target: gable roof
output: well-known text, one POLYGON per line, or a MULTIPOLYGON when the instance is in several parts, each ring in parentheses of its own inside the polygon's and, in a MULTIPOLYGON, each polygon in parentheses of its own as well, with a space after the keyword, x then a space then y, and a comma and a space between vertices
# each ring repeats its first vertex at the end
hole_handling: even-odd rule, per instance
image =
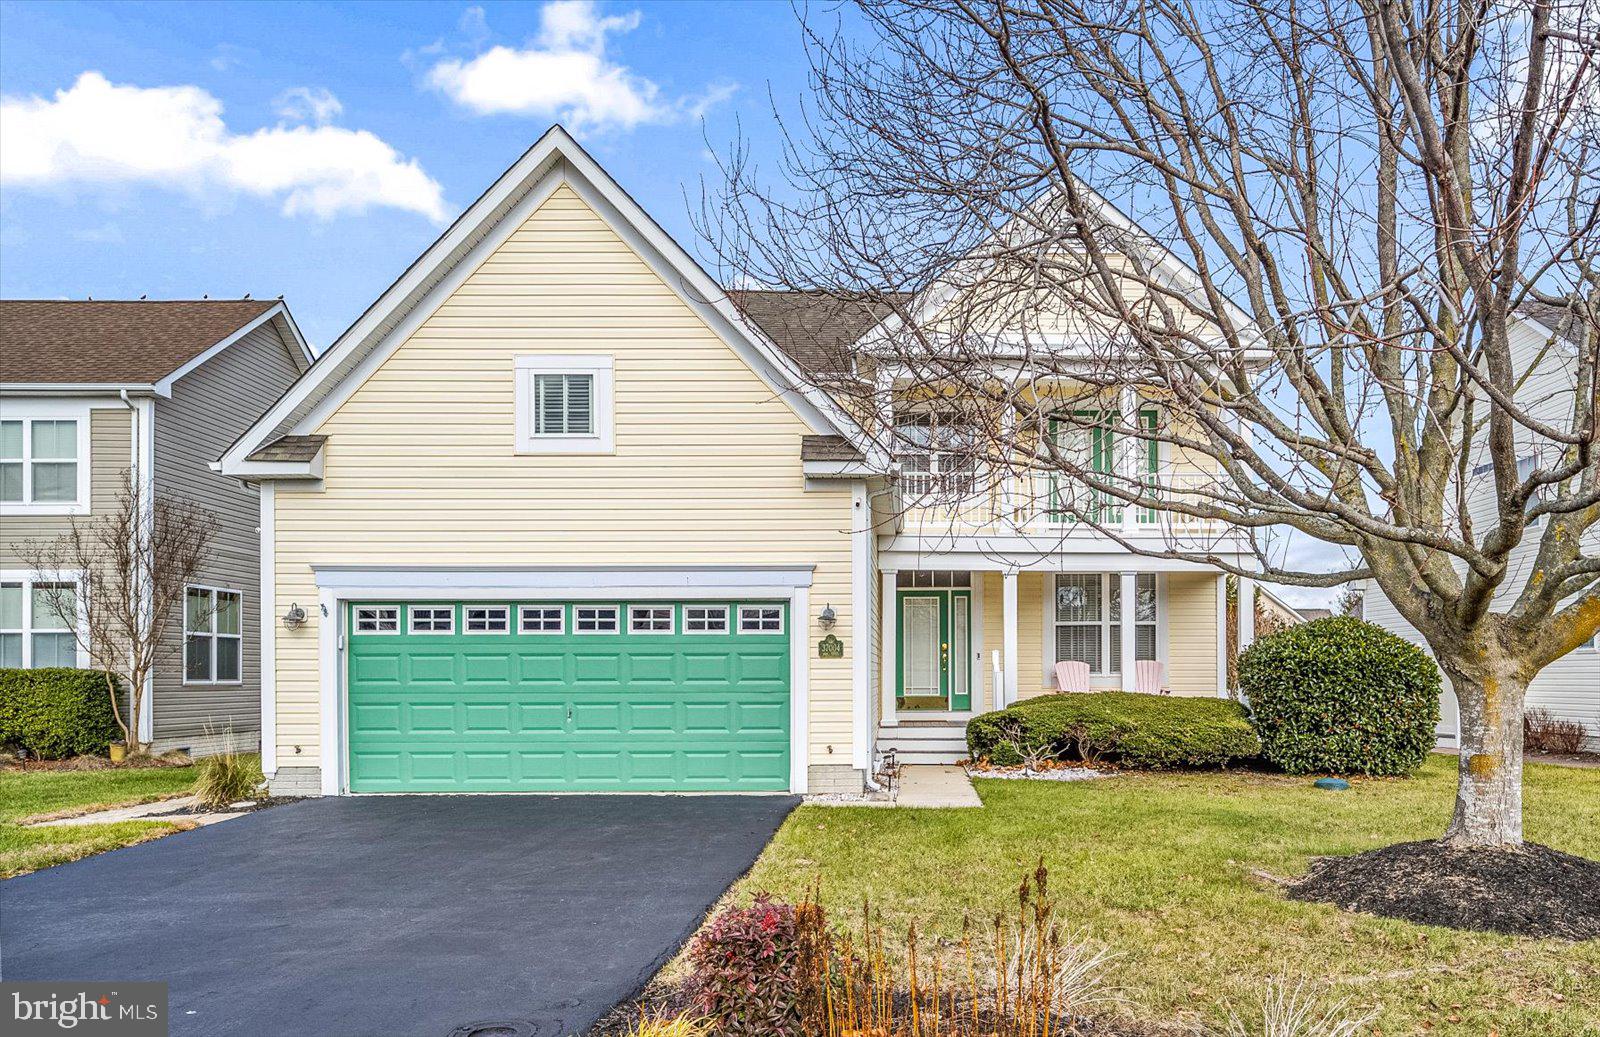
POLYGON ((816 434, 842 434, 871 450, 870 440, 836 401, 807 381, 797 363, 734 306, 728 295, 560 126, 555 124, 512 164, 339 338, 295 384, 226 450, 215 467, 237 474, 236 467, 265 443, 280 436, 311 434, 419 327, 450 294, 560 186, 567 185, 594 210, 816 434))
POLYGON ((281 300, 216 300, 106 301, 4 300, 0 302, 0 351, 6 358, 3 379, 8 386, 56 386, 155 387, 223 343, 279 314, 302 352, 302 367, 312 358, 281 300))
POLYGON ((910 301, 913 293, 903 292, 884 293, 881 297, 871 298, 821 291, 729 290, 734 304, 811 377, 837 377, 852 374, 855 343, 870 329, 894 312, 894 304, 910 301))

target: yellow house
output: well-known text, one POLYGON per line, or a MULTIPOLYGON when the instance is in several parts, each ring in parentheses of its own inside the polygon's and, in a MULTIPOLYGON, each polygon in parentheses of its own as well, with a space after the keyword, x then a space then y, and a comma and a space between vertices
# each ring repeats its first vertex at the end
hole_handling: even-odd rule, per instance
MULTIPOLYGON (((563 130, 555 127, 508 169, 216 463, 220 471, 261 487, 263 764, 277 793, 556 791, 859 791, 888 747, 905 760, 956 760, 970 715, 1053 689, 1057 661, 1087 662, 1095 687, 1131 687, 1120 660, 1159 662, 1153 679, 1174 694, 1224 695, 1224 584, 1214 569, 1133 555, 1106 537, 1009 504, 956 516, 913 507, 918 486, 939 475, 937 457, 889 457, 850 409, 818 387, 815 298, 746 292, 736 304, 563 130)), ((845 344, 871 327, 861 314, 827 323, 826 335, 845 344)), ((1163 523, 1127 508, 1124 537, 1157 536, 1163 523)))

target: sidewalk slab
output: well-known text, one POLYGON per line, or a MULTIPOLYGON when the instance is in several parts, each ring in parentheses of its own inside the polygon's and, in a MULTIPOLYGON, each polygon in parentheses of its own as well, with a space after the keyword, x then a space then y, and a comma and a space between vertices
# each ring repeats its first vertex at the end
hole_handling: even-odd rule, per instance
POLYGON ((902 768, 894 806, 906 808, 981 808, 983 805, 964 769, 955 765, 907 765, 902 768))

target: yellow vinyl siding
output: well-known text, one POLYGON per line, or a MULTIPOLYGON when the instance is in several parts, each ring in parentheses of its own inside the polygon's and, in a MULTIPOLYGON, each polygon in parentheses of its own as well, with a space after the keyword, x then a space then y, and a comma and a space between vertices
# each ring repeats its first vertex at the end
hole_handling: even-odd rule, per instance
MULTIPOLYGON (((810 763, 849 764, 852 732, 851 691, 851 619, 851 501, 849 487, 806 491, 798 452, 805 425, 624 241, 572 191, 562 186, 316 431, 329 435, 323 491, 280 489, 277 496, 277 600, 284 605, 317 600, 311 564, 482 566, 599 566, 815 565, 811 615, 794 628, 793 648, 810 658, 810 763), (514 359, 539 354, 611 354, 615 359, 615 454, 599 456, 515 454, 514 359), (835 632, 846 639, 845 659, 817 660, 815 614, 831 603, 839 616, 835 632)), ((316 614, 304 629, 277 635, 279 763, 315 762, 319 736, 316 614)))
POLYGON ((1217 645, 1218 633, 1217 586, 1221 576, 1211 573, 1169 573, 1167 577, 1168 683, 1175 695, 1215 695, 1217 691, 1217 645))

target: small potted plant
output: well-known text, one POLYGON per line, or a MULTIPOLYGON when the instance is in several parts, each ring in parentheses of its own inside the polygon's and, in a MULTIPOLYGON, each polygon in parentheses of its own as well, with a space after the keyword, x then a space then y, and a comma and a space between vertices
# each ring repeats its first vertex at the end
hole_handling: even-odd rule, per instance
POLYGON ((111 742, 108 747, 109 759, 114 764, 120 764, 125 761, 127 748, 125 742, 120 740, 111 742))

